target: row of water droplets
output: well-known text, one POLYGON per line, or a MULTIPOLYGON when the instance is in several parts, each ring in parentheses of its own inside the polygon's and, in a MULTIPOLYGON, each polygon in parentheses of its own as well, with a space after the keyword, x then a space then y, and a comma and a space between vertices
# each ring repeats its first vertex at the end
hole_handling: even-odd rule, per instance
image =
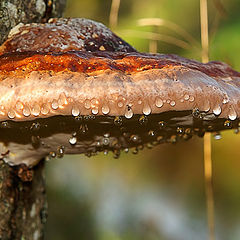
MULTIPOLYGON (((105 103, 107 102, 101 104, 99 100, 95 98, 90 99, 86 99, 82 104, 78 104, 74 103, 73 99, 68 97, 63 93, 61 93, 58 99, 54 99, 50 102, 40 104, 36 102, 30 108, 29 104, 24 104, 20 101, 17 101, 14 108, 9 109, 7 114, 10 119, 18 118, 22 118, 22 115, 26 117, 32 116, 37 117, 41 114, 46 116, 52 111, 60 110, 66 108, 67 105, 71 104, 71 114, 75 117, 81 115, 81 106, 88 110, 94 115, 101 114, 105 115, 109 114, 111 110, 109 104, 105 103), (98 111, 101 105, 101 113, 98 111)), ((125 108, 124 116, 128 119, 132 118, 134 114, 133 109, 133 103, 128 103, 125 98, 120 95, 116 100, 116 105, 122 113, 121 109, 125 108)), ((154 103, 153 107, 162 108, 164 104, 169 104, 169 106, 173 107, 173 111, 176 105, 176 101, 169 99, 163 99, 159 97, 155 97, 154 103)), ((150 104, 139 99, 135 104, 138 105, 142 105, 142 114, 147 115, 151 115, 152 111, 150 104)), ((180 100, 180 104, 186 101, 193 103, 195 99, 195 97, 186 93, 180 100)), ((237 118, 237 114, 233 106, 229 107, 228 117, 230 120, 234 120, 237 118)), ((221 115, 222 110, 220 104, 216 104, 211 111, 217 116, 221 115)), ((203 100, 203 107, 205 112, 210 112, 210 104, 208 100, 203 100)), ((0 106, 0 114, 5 115, 5 110, 4 106, 0 106)), ((229 102, 225 99, 222 100, 223 104, 229 102)))

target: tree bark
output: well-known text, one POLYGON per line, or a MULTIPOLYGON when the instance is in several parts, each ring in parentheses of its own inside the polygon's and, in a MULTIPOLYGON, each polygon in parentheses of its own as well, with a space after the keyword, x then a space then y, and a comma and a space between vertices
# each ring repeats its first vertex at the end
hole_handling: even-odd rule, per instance
POLYGON ((44 160, 33 169, 29 169, 24 165, 12 167, 3 162, 0 162, 0 239, 3 240, 14 239, 25 240, 32 239, 34 240, 43 239, 44 222, 46 222, 47 212, 47 204, 46 199, 44 177, 43 178, 44 160))
POLYGON ((46 22, 49 18, 54 17, 61 17, 65 6, 66 0, 1 0, 0 3, 0 45, 5 41, 10 30, 15 26, 20 23, 44 22, 46 22))
MULTIPOLYGON (((37 166, 32 169, 29 169, 24 165, 12 167, 0 160, 0 240, 34 240, 43 239, 44 227, 47 215, 47 205, 43 172, 44 168, 44 161, 41 161, 37 166)), ((52 17, 61 17, 65 6, 66 0, 0 0, 0 45, 5 41, 10 30, 15 26, 20 23, 45 22, 52 17)))

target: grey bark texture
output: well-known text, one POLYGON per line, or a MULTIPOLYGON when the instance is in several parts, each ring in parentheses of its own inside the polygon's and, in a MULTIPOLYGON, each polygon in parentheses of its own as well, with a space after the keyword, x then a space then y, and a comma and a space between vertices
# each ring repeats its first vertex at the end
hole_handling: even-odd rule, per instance
MULTIPOLYGON (((32 169, 29 169, 24 165, 12 167, 0 160, 0 240, 39 240, 43 239, 44 227, 47 215, 47 206, 45 188, 44 177, 43 175, 44 165, 43 161, 32 169)), ((10 30, 19 23, 45 22, 52 17, 61 17, 65 6, 66 0, 0 0, 0 45, 6 39, 10 30)))
POLYGON ((61 17, 65 6, 66 0, 0 0, 0 45, 6 39, 9 32, 13 27, 20 23, 44 22, 46 22, 49 18, 54 17, 61 17))

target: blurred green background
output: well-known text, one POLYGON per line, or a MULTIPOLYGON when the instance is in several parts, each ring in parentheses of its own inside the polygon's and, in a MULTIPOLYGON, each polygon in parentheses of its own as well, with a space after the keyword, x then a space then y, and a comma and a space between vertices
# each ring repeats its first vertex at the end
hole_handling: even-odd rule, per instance
MULTIPOLYGON (((196 137, 191 140, 174 145, 166 144, 150 149, 145 149, 136 155, 131 153, 122 153, 120 159, 114 159, 112 153, 89 158, 81 155, 77 156, 66 156, 62 159, 48 161, 46 175, 49 206, 49 214, 46 231, 46 240, 84 239, 95 240, 199 240, 207 239, 207 224, 203 168, 203 139, 196 137)), ((160 18, 177 24, 191 35, 194 40, 184 48, 162 41, 157 41, 157 49, 159 53, 172 53, 201 61, 199 7, 199 0, 122 0, 120 5, 118 23, 113 29, 118 35, 131 44, 139 51, 149 52, 149 40, 144 38, 151 32, 185 41, 185 37, 178 34, 167 25, 158 27, 137 25, 140 18, 160 18)), ((222 240, 240 240, 240 173, 240 153, 239 149, 240 135, 230 130, 222 133, 220 140, 216 140, 212 136, 213 154, 213 177, 215 204, 216 229, 217 239, 222 240)), ((240 72, 240 0, 208 0, 209 12, 210 59, 224 61, 240 72)), ((109 26, 109 15, 111 7, 111 0, 68 0, 65 17, 84 17, 99 21, 109 26)))

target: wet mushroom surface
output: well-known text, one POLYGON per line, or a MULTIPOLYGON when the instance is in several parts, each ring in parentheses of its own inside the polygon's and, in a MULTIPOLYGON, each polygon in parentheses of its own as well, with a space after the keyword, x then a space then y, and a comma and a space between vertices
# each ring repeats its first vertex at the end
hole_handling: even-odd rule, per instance
POLYGON ((133 147, 135 153, 144 148, 167 142, 173 143, 182 139, 187 140, 194 135, 203 136, 206 131, 214 132, 239 127, 240 105, 240 74, 222 62, 210 62, 205 64, 173 55, 139 53, 132 47, 114 34, 103 25, 89 20, 79 19, 52 19, 46 24, 36 24, 20 25, 11 31, 9 38, 0 48, 0 146, 1 158, 13 165, 24 163, 31 167, 44 157, 61 157, 65 154, 83 153, 89 156, 102 152, 113 151, 115 158, 120 155, 121 150, 127 151, 133 147))

